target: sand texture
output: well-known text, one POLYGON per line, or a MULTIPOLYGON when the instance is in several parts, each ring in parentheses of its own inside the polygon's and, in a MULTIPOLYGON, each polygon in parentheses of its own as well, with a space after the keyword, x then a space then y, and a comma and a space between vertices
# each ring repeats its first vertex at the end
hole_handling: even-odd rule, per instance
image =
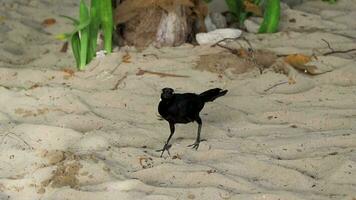
MULTIPOLYGON (((0 9, 0 199, 23 200, 118 200, 177 200, 193 199, 198 200, 320 200, 326 199, 356 200, 356 51, 322 56, 331 50, 322 39, 326 40, 335 51, 356 48, 356 0, 341 0, 332 5, 319 1, 307 1, 293 10, 285 8, 280 33, 267 35, 243 34, 254 48, 272 52, 279 56, 296 53, 318 56, 318 75, 312 75, 290 68, 287 73, 277 73, 272 67, 263 70, 262 75, 256 66, 238 68, 233 58, 217 69, 199 64, 204 57, 220 54, 226 56, 227 50, 219 47, 183 45, 179 47, 158 49, 151 47, 141 52, 129 47, 121 48, 108 56, 94 60, 84 72, 76 72, 70 49, 65 53, 60 52, 63 43, 54 39, 54 35, 72 30, 70 23, 58 15, 75 15, 78 5, 69 0, 2 0, 0 9), (155 150, 161 149, 169 134, 168 123, 159 119, 157 109, 161 90, 165 87, 172 87, 178 92, 200 92, 215 87, 229 89, 228 94, 212 103, 207 104, 201 114, 203 121, 202 138, 206 139, 197 151, 187 147, 196 137, 197 124, 178 125, 172 141, 171 158, 166 153, 162 159, 155 150), (45 28, 41 23, 47 18, 56 18, 56 23, 45 28), (292 78, 293 84, 287 83, 292 78)), ((236 41, 226 45, 238 48, 240 43, 236 41)))

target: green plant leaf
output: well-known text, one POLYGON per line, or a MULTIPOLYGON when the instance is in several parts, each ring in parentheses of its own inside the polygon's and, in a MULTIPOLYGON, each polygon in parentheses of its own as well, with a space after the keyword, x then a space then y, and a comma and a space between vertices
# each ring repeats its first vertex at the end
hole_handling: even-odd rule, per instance
POLYGON ((97 39, 101 21, 100 14, 100 6, 101 0, 91 0, 90 15, 91 20, 89 26, 89 46, 87 59, 87 63, 89 63, 95 55, 96 53, 97 43, 97 39))
POLYGON ((244 11, 243 0, 225 0, 226 3, 229 9, 229 11, 233 16, 235 21, 242 21, 240 20, 240 16, 244 11))
POLYGON ((59 15, 60 17, 68 19, 73 22, 74 25, 79 25, 79 20, 76 19, 72 17, 64 15, 59 15))
POLYGON ((71 37, 71 45, 74 57, 75 57, 77 67, 79 70, 80 60, 80 41, 79 34, 78 32, 74 34, 71 37))
POLYGON ((280 0, 267 0, 267 3, 266 8, 264 12, 264 18, 262 23, 259 29, 259 33, 272 33, 277 32, 279 24, 280 16, 280 0))
POLYGON ((67 40, 71 39, 71 38, 73 34, 71 33, 65 33, 61 34, 55 35, 55 38, 59 40, 65 40, 63 41, 67 40))
POLYGON ((60 34, 56 36, 56 38, 61 39, 69 39, 75 34, 86 27, 89 26, 91 20, 88 17, 86 20, 82 21, 80 21, 71 17, 62 15, 61 16, 70 20, 73 21, 74 26, 74 30, 72 32, 68 33, 60 34))
POLYGON ((112 40, 113 26, 114 28, 112 9, 112 4, 111 0, 101 0, 100 7, 101 24, 104 36, 104 49, 107 53, 111 53, 112 49, 112 40))
MULTIPOLYGON (((80 59, 79 70, 83 70, 85 67, 87 63, 88 46, 89 38, 89 28, 90 27, 86 26, 82 29, 80 29, 80 56, 79 54, 80 59)), ((87 6, 84 1, 85 0, 81 0, 80 4, 79 19, 80 24, 77 26, 80 26, 81 24, 85 24, 88 20, 90 23, 90 19, 89 10, 87 6)))
POLYGON ((330 4, 334 4, 338 1, 336 0, 323 0, 321 1, 326 1, 330 3, 330 4))

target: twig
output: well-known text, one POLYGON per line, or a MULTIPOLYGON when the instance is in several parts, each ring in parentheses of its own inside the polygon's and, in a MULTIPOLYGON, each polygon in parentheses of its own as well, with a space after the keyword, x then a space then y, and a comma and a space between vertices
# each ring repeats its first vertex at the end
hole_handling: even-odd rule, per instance
POLYGON ((119 65, 118 63, 116 67, 115 65, 115 69, 114 67, 110 72, 110 74, 114 74, 114 73, 118 68, 121 64, 120 62, 119 65))
POLYGON ((5 139, 7 136, 11 138, 16 139, 21 141, 26 145, 32 150, 35 148, 33 147, 23 139, 19 136, 16 134, 12 132, 9 132, 5 134, 2 139, 1 144, 3 144, 5 139), (15 136, 12 136, 13 134, 15 136), (11 133, 12 135, 10 135, 11 133))
POLYGON ((264 90, 264 92, 266 92, 273 88, 278 86, 284 84, 288 83, 288 81, 283 81, 285 82, 281 82, 274 85, 264 90))
POLYGON ((225 41, 228 40, 236 40, 240 37, 235 37, 237 38, 224 38, 221 40, 220 40, 212 45, 210 46, 212 47, 219 46, 220 43, 225 41))
POLYGON ((124 76, 117 81, 117 82, 111 90, 117 90, 119 85, 120 85, 123 80, 127 78, 128 74, 127 71, 124 76))
POLYGON ((355 49, 341 50, 329 52, 322 54, 325 56, 338 53, 348 53, 354 51, 356 51, 356 47, 355 49))
POLYGON ((323 41, 327 44, 328 48, 332 51, 334 51, 334 49, 333 49, 328 41, 324 39, 321 40, 323 41))
POLYGON ((251 43, 249 42, 250 41, 245 38, 246 37, 241 37, 249 46, 251 51, 252 50, 253 50, 251 43))
POLYGON ((331 46, 329 42, 324 39, 321 40, 323 41, 327 44, 328 48, 332 51, 324 53, 323 55, 325 56, 338 53, 348 53, 354 51, 356 51, 356 48, 345 50, 334 50, 331 46))
MULTIPOLYGON (((220 42, 222 42, 228 40, 236 40, 240 38, 239 37, 235 38, 225 38, 219 41, 212 45, 210 46, 213 47, 218 46, 225 49, 229 50, 231 53, 236 55, 239 56, 239 50, 244 49, 242 45, 241 45, 239 41, 238 44, 239 44, 241 48, 239 49, 234 49, 220 44, 220 42)), ((247 51, 250 53, 253 53, 254 51, 251 44, 245 37, 241 37, 241 39, 245 41, 249 47, 248 49, 247 47, 247 51)))
POLYGON ((183 75, 179 75, 166 73, 156 72, 145 70, 139 69, 139 71, 135 74, 138 76, 146 74, 144 73, 150 74, 157 75, 161 77, 178 77, 187 78, 190 76, 183 75))
POLYGON ((156 54, 150 53, 148 54, 143 54, 144 57, 151 56, 155 57, 156 59, 160 59, 159 58, 156 54))

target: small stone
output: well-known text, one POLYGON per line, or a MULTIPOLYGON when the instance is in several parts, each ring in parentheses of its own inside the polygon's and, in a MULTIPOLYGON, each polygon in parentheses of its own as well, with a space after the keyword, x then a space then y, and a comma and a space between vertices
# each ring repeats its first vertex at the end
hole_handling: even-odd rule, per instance
POLYGON ((39 194, 44 194, 46 190, 44 190, 46 189, 42 187, 38 189, 37 192, 39 194))
POLYGON ((225 28, 227 27, 227 24, 226 19, 221 13, 213 12, 206 16, 206 17, 204 22, 208 32, 211 31, 218 29, 225 28))
POLYGON ((237 38, 241 36, 242 32, 241 30, 237 29, 225 28, 227 29, 217 29, 213 31, 206 33, 199 33, 196 35, 196 39, 197 41, 200 45, 205 44, 213 44, 223 39, 228 38, 237 38))
POLYGON ((255 22, 255 20, 247 19, 244 21, 244 25, 248 32, 253 33, 258 33, 258 32, 260 26, 258 22, 255 22))

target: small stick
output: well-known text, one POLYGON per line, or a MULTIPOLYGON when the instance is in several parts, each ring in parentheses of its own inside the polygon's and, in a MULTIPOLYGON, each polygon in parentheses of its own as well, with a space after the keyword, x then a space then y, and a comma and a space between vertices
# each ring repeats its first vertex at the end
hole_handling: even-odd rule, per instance
POLYGON ((281 82, 274 85, 264 90, 264 92, 266 92, 273 88, 278 86, 284 84, 288 83, 288 81, 283 81, 285 82, 281 82))
POLYGON ((253 50, 252 46, 249 40, 248 41, 245 37, 241 37, 249 46, 251 50, 253 50))
POLYGON ((2 144, 7 136, 11 138, 20 140, 21 141, 26 145, 32 150, 35 148, 33 147, 23 139, 19 136, 16 134, 12 132, 7 132, 3 137, 1 142, 2 144), (9 135, 11 134, 14 135, 14 136, 9 135), (17 137, 14 137, 15 135, 17 137))
POLYGON ((128 74, 127 71, 124 76, 117 81, 117 82, 111 90, 117 90, 119 85, 120 85, 123 80, 127 78, 128 74))
POLYGON ((179 75, 166 73, 156 72, 145 70, 139 69, 139 71, 135 74, 138 76, 146 74, 144 73, 150 74, 157 75, 161 77, 178 77, 187 78, 190 76, 183 75, 179 75))
POLYGON ((334 51, 334 49, 333 49, 328 41, 324 39, 321 40, 323 41, 327 44, 328 48, 332 51, 334 51))
POLYGON ((329 52, 322 54, 325 56, 338 53, 348 53, 354 51, 356 51, 356 47, 355 49, 341 50, 329 52))
POLYGON ((354 51, 356 51, 356 48, 345 50, 334 50, 331 46, 329 42, 324 39, 321 40, 324 41, 326 43, 328 47, 331 51, 323 54, 325 56, 338 53, 348 53, 354 51))
POLYGON ((156 59, 160 59, 159 58, 156 54, 150 53, 148 54, 143 54, 144 57, 151 56, 155 57, 156 59))
POLYGON ((237 38, 224 38, 221 40, 220 40, 212 45, 210 46, 212 47, 219 46, 219 43, 223 42, 227 40, 235 40, 239 38, 240 37, 235 37, 237 38))

